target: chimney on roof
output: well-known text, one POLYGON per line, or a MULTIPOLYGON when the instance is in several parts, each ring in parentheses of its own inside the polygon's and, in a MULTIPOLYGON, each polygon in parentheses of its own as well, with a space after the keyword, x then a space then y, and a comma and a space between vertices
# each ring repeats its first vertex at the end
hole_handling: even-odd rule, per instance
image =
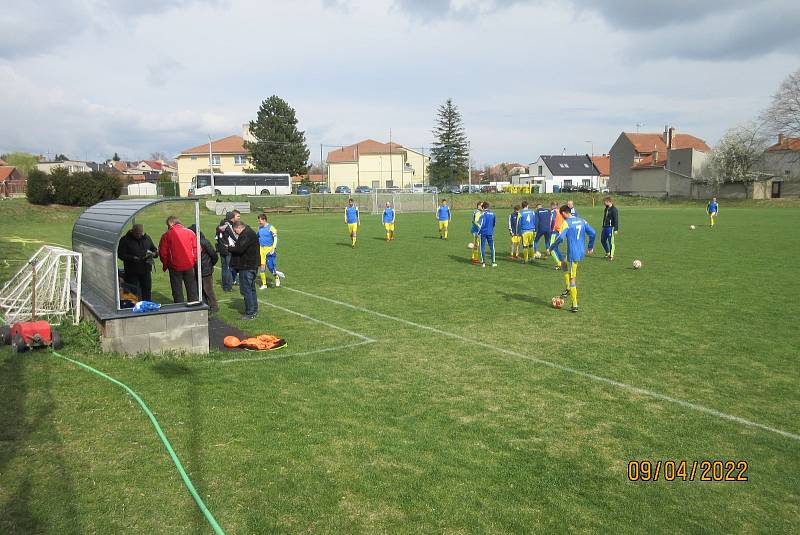
POLYGON ((665 125, 664 131, 663 134, 663 141, 666 145, 668 143, 669 129, 668 125, 665 125))
POLYGON ((671 126, 668 130, 668 139, 666 143, 667 145, 667 149, 670 150, 672 149, 674 134, 675 136, 675 128, 671 126))
POLYGON ((781 133, 779 133, 778 136, 778 143, 779 145, 783 145, 784 141, 784 135, 781 133))

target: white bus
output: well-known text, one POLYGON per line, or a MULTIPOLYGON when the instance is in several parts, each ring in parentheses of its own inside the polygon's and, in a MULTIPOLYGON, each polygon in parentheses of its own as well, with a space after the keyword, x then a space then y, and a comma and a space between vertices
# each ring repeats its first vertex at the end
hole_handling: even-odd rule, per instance
POLYGON ((210 174, 199 174, 192 180, 190 194, 198 196, 215 194, 216 195, 286 195, 291 194, 291 179, 289 174, 247 173, 230 173, 214 174, 214 188, 212 192, 210 174))

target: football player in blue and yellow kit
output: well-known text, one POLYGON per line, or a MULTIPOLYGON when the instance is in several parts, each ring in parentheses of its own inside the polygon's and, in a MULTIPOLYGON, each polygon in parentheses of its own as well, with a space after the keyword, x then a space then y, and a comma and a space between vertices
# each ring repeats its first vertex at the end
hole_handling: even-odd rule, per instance
POLYGON ((354 205, 354 201, 351 197, 345 210, 345 221, 348 227, 348 232, 351 238, 351 247, 355 248, 357 240, 357 231, 360 224, 360 216, 358 208, 354 205))
POLYGON ((485 247, 488 245, 491 253, 491 263, 492 267, 497 267, 495 254, 495 250, 493 238, 496 221, 495 215, 490 208, 489 203, 484 201, 481 205, 481 213, 478 225, 479 229, 478 231, 480 238, 480 255, 482 267, 486 267, 485 247))
POLYGON ((451 219, 451 212, 446 199, 442 199, 440 205, 437 209, 436 217, 438 224, 440 239, 448 240, 448 235, 449 223, 451 219))
POLYGON ((530 209, 527 201, 523 201, 518 221, 518 232, 521 236, 523 252, 523 263, 529 263, 529 257, 532 257, 531 250, 534 240, 536 224, 535 214, 532 209, 530 209))
POLYGON ((510 260, 518 259, 520 255, 520 249, 521 237, 518 232, 518 222, 520 210, 520 206, 514 206, 512 211, 508 219, 508 229, 510 234, 511 244, 510 260))
POLYGON ((479 264, 479 259, 478 248, 480 244, 479 237, 479 220, 482 214, 481 207, 481 201, 478 201, 475 209, 473 212, 471 223, 471 233, 473 237, 473 245, 471 257, 471 262, 474 264, 479 264))
POLYGON ((276 252, 278 241, 277 230, 274 226, 267 222, 267 217, 265 213, 258 216, 258 223, 259 227, 257 233, 259 241, 260 255, 260 263, 259 272, 262 284, 260 289, 267 289, 267 271, 273 275, 276 287, 280 287, 280 278, 281 272, 277 271, 276 266, 276 252))
POLYGON ((552 228, 554 215, 549 209, 543 207, 542 203, 537 203, 535 212, 536 222, 536 233, 532 249, 535 257, 540 239, 543 239, 545 250, 550 245, 552 228))
POLYGON ((565 228, 565 222, 564 218, 559 210, 558 204, 554 201, 551 204, 552 223, 550 244, 548 245, 548 249, 552 251, 551 254, 554 261, 556 270, 561 270, 562 268, 563 256, 557 246, 553 248, 552 244, 557 236, 565 228))
POLYGON ((588 254, 592 254, 596 234, 593 228, 583 219, 577 216, 573 216, 569 206, 565 205, 560 208, 560 212, 565 219, 565 224, 562 230, 555 239, 550 249, 557 247, 562 241, 566 240, 566 262, 563 261, 564 277, 567 288, 562 296, 570 295, 572 302, 571 312, 578 312, 578 295, 576 281, 579 262, 584 258, 587 252, 583 241, 585 236, 589 236, 588 249, 588 254))
POLYGON ((708 204, 706 210, 710 218, 710 227, 712 228, 714 227, 719 208, 716 198, 715 196, 708 204))
POLYGON ((391 203, 387 201, 385 204, 385 208, 383 212, 382 220, 386 231, 386 242, 394 240, 395 220, 395 210, 391 207, 391 203))

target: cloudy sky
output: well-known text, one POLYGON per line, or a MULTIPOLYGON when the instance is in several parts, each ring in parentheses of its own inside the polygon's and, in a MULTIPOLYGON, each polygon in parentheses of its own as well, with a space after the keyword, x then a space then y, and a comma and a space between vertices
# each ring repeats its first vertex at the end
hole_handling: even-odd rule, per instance
POLYGON ((504 161, 533 162, 539 154, 590 152, 606 152, 621 131, 635 131, 638 122, 642 131, 662 131, 666 123, 715 143, 726 128, 759 115, 782 80, 800 66, 800 1, 786 0, 696 2, 688 0, 645 2, 634 0, 588 1, 488 0, 57 0, 30 2, 0 0, 0 153, 19 150, 101 160, 116 152, 131 160, 159 151, 172 155, 206 140, 241 132, 241 124, 253 118, 261 101, 275 93, 295 107, 315 161, 319 159, 320 145, 344 145, 369 137, 386 142, 391 128, 394 140, 411 147, 430 146, 436 108, 450 96, 461 110, 476 164, 504 161))

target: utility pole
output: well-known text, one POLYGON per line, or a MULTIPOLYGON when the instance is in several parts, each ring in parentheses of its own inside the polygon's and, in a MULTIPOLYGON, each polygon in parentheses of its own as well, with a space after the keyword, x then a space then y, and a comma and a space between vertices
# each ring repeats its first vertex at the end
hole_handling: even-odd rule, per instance
MULTIPOLYGON (((211 192, 213 196, 215 193, 215 183, 214 178, 213 161, 212 142, 210 134, 208 135, 209 143, 209 155, 210 177, 210 182, 211 192)), ((199 237, 199 232, 198 235, 199 237)))

